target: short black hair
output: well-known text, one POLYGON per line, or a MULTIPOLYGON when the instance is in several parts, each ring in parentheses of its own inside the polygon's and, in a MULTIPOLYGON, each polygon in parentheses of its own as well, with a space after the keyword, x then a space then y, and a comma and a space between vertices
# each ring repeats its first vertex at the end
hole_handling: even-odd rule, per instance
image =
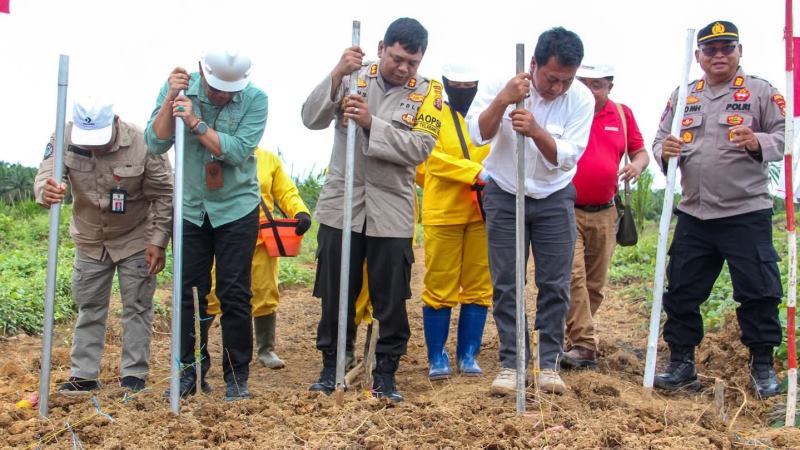
POLYGON ((390 24, 385 33, 383 40, 384 47, 390 47, 399 42, 405 50, 413 54, 420 50, 424 54, 426 50, 428 42, 428 31, 415 19, 406 17, 397 19, 390 24))
POLYGON ((555 27, 544 32, 540 35, 535 48, 534 57, 537 65, 546 65, 549 61, 551 57, 555 57, 558 63, 564 66, 580 66, 584 55, 584 48, 581 40, 577 34, 562 27, 555 27))

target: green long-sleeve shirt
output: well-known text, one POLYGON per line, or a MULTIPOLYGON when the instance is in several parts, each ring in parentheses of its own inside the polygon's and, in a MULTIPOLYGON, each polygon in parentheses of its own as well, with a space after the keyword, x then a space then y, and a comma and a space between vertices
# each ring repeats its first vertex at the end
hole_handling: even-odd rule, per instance
MULTIPOLYGON (((222 155, 216 159, 222 163, 224 186, 217 190, 209 190, 206 185, 205 165, 212 160, 212 155, 186 127, 184 141, 183 218, 198 226, 202 225, 206 213, 212 226, 216 228, 241 218, 255 209, 259 203, 259 188, 256 173, 256 162, 253 154, 264 132, 267 116, 267 95, 260 89, 250 84, 245 89, 234 95, 231 101, 223 106, 214 106, 206 96, 199 73, 193 73, 190 78, 189 87, 185 94, 192 102, 195 113, 218 133, 222 155)), ((150 151, 157 154, 165 153, 174 144, 174 136, 168 139, 158 139, 153 128, 153 123, 170 86, 166 82, 160 92, 144 134, 146 143, 150 151)))

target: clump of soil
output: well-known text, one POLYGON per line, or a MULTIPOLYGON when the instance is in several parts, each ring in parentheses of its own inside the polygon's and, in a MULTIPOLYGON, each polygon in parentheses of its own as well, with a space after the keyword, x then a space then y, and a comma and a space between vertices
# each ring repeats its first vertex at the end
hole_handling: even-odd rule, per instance
MULTIPOLYGON (((407 303, 413 332, 407 355, 402 358, 397 382, 407 401, 395 406, 373 399, 366 390, 354 385, 345 395, 345 405, 337 407, 332 398, 306 391, 322 365, 313 344, 320 303, 307 288, 283 292, 279 315, 277 351, 288 364, 284 370, 268 370, 253 363, 250 381, 251 401, 223 403, 224 384, 221 379, 219 327, 214 326, 209 347, 212 355, 211 394, 191 397, 183 402, 180 416, 173 416, 163 395, 169 376, 169 323, 165 318, 156 323, 147 391, 128 397, 117 385, 120 321, 112 316, 101 372, 104 387, 97 395, 99 411, 89 398, 69 398, 54 393, 56 384, 68 377, 71 327, 61 326, 55 339, 49 419, 40 419, 35 409, 16 409, 15 402, 38 390, 40 338, 20 336, 0 341, 0 448, 72 448, 74 438, 88 448, 111 449, 291 448, 442 449, 479 448, 494 449, 527 448, 575 449, 579 448, 724 449, 751 447, 800 448, 800 432, 796 429, 769 429, 764 422, 765 412, 782 398, 761 403, 753 399, 748 387, 747 350, 739 343, 735 320, 706 337, 697 354, 698 366, 705 388, 699 393, 664 396, 655 391, 650 398, 641 390, 648 314, 635 299, 622 299, 612 287, 598 317, 601 357, 597 371, 561 372, 570 390, 563 396, 539 393, 531 387, 525 415, 516 416, 514 399, 489 396, 489 386, 498 369, 496 329, 489 318, 479 362, 487 375, 481 378, 454 377, 444 381, 429 383, 419 298, 423 265, 415 264, 412 285, 416 296, 407 303), (721 378, 727 386, 723 415, 712 406, 714 378, 721 378)), ((451 355, 455 355, 456 317, 452 324, 448 345, 451 355)), ((533 315, 535 290, 531 288, 528 308, 533 315)), ((661 358, 667 357, 662 343, 661 358)))

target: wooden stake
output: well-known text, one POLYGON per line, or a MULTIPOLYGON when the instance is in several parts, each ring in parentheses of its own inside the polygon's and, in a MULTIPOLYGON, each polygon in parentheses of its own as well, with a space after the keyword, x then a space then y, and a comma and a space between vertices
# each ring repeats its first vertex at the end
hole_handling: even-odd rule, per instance
POLYGON ((197 287, 192 287, 193 297, 194 318, 195 340, 195 362, 196 384, 196 394, 200 394, 202 392, 201 387, 201 361, 202 357, 201 346, 201 333, 199 307, 199 297, 197 287))

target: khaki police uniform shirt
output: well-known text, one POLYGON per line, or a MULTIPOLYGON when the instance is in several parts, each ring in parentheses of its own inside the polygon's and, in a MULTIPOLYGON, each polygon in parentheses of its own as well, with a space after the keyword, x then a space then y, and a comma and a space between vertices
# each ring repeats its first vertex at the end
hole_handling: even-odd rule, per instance
MULTIPOLYGON (((442 88, 440 83, 417 76, 403 86, 388 86, 380 76, 378 62, 366 64, 358 73, 358 93, 366 98, 372 119, 371 129, 366 133, 361 127, 357 127, 354 163, 352 232, 363 232, 366 225, 366 235, 376 237, 412 238, 414 234, 415 214, 415 168, 428 157, 436 142, 441 124, 442 88)), ((333 121, 335 125, 333 149, 326 179, 315 210, 315 217, 320 223, 339 229, 343 226, 343 214, 347 128, 342 126, 342 102, 350 76, 346 77, 336 91, 332 92, 330 74, 312 91, 302 107, 302 121, 309 129, 326 129, 333 121)))
MULTIPOLYGON (((681 171, 682 199, 677 209, 703 220, 727 217, 773 207, 768 189, 768 162, 782 160, 784 144, 784 97, 767 81, 744 73, 741 68, 727 85, 711 88, 703 78, 690 84, 679 139, 685 141, 678 165, 681 171), (752 129, 761 147, 760 155, 751 153, 731 142, 729 135, 731 126, 743 124, 752 129)), ((666 165, 661 157, 662 142, 670 133, 678 93, 675 89, 664 112, 653 146, 654 157, 662 169, 666 171, 666 165)))
MULTIPOLYGON (((69 181, 74 202, 70 233, 81 253, 96 260, 103 260, 107 255, 114 263, 142 251, 151 243, 165 249, 171 237, 173 180, 169 161, 165 155, 156 155, 149 153, 144 142, 142 130, 134 125, 119 121, 118 135, 112 148, 106 153, 99 155, 69 144, 72 123, 68 124, 65 131, 65 149, 64 154, 65 176, 69 181), (109 208, 111 191, 117 188, 127 191, 126 210, 123 214, 112 213, 109 208)), ((52 136, 35 180, 34 191, 37 203, 44 205, 43 194, 46 180, 53 177, 55 136, 52 136)))

